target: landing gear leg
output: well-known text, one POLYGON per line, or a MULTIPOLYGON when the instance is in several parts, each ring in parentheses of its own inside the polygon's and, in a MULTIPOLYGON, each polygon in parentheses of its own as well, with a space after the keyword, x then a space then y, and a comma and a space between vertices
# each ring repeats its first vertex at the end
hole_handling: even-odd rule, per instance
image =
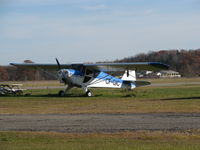
POLYGON ((65 94, 68 90, 72 88, 72 87, 73 86, 67 85, 66 84, 64 92, 63 90, 61 90, 59 91, 58 95, 63 97, 64 95, 65 97, 65 94))

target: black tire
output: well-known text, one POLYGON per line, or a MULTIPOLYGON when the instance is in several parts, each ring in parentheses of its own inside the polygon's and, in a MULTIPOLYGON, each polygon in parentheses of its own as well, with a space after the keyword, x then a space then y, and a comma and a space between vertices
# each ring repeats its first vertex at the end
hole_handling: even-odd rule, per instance
POLYGON ((86 93, 87 98, 88 97, 91 97, 92 95, 91 91, 88 90, 86 93))
POLYGON ((58 95, 62 97, 65 96, 65 92, 62 90, 60 91, 59 91, 58 95))

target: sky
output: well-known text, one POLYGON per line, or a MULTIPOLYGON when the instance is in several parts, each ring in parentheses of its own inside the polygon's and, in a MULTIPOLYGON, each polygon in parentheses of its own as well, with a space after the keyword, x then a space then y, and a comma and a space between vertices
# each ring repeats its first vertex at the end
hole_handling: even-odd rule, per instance
POLYGON ((147 53, 150 51, 156 51, 166 49, 195 49, 200 48, 200 0, 0 0, 0 65, 7 65, 12 62, 20 63, 27 59, 39 63, 56 63, 55 58, 59 59, 60 63, 81 63, 86 62, 109 61, 131 56, 141 53, 147 53))

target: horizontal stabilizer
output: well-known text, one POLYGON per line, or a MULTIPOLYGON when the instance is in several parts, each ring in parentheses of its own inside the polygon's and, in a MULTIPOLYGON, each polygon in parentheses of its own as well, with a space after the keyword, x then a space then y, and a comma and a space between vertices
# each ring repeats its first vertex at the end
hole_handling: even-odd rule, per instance
POLYGON ((150 82, 146 81, 134 81, 134 83, 136 86, 137 87, 146 86, 152 84, 150 82))

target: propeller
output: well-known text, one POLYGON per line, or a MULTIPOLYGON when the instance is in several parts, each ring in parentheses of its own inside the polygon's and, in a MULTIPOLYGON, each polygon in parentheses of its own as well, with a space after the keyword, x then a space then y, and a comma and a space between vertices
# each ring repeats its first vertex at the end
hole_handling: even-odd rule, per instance
POLYGON ((58 70, 60 70, 61 72, 61 79, 65 84, 67 82, 65 78, 65 75, 64 75, 62 70, 61 70, 61 66, 57 58, 56 57, 56 61, 58 66, 58 70))

